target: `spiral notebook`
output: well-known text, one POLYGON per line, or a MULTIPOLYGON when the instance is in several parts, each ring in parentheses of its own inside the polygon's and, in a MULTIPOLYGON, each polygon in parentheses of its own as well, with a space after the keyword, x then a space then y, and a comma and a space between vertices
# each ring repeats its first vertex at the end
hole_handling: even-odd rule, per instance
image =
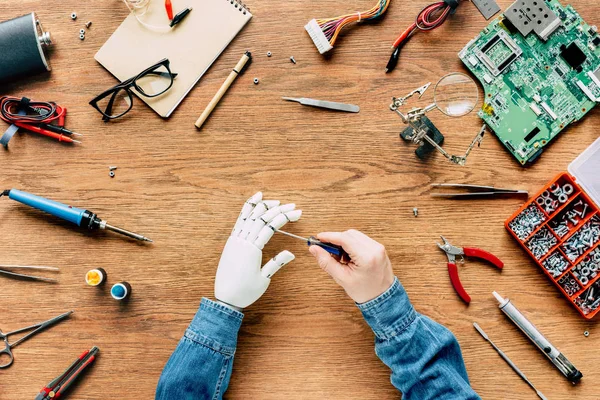
MULTIPOLYGON (((188 0, 173 2, 175 14, 182 8, 188 6, 193 8, 187 17, 179 24, 169 31, 152 30, 139 23, 134 15, 130 14, 96 54, 95 59, 118 79, 123 82, 164 58, 169 58, 172 72, 178 74, 171 89, 157 98, 138 97, 142 100, 163 118, 169 117, 175 109, 218 57, 253 16, 240 2, 232 0, 188 0)), ((168 26, 169 22, 163 0, 151 0, 147 12, 138 17, 145 23, 158 26, 168 26)))

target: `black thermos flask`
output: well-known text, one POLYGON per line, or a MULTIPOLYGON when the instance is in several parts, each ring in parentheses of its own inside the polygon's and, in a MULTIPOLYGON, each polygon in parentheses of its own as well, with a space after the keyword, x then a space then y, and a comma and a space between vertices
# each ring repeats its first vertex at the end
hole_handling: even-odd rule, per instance
POLYGON ((0 23, 0 82, 4 83, 12 81, 18 78, 28 77, 51 69, 45 54, 45 49, 52 44, 49 32, 44 32, 39 20, 37 18, 34 12, 0 23))

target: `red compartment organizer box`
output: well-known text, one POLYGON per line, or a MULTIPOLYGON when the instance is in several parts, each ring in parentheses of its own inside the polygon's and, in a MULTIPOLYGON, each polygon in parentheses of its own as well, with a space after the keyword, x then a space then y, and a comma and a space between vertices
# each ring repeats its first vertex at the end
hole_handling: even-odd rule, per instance
POLYGON ((506 228, 584 318, 591 319, 600 311, 600 138, 599 138, 570 164, 567 172, 560 173, 545 186, 505 222, 506 228))

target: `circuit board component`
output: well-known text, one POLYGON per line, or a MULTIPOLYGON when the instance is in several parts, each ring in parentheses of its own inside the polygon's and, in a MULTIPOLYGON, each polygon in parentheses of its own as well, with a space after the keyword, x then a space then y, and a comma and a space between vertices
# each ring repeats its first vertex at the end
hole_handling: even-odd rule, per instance
POLYGON ((459 53, 459 57, 482 84, 485 94, 484 103, 479 115, 521 165, 533 162, 541 153, 544 147, 570 124, 581 119, 600 101, 600 38, 597 27, 588 25, 571 6, 564 6, 557 0, 516 0, 503 14, 493 21, 459 53))

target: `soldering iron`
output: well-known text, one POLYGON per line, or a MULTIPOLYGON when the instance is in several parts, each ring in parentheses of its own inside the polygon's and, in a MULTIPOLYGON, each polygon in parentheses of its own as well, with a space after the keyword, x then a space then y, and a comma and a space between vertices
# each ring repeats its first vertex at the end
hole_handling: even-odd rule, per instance
POLYGON ((22 191, 14 189, 2 191, 1 196, 6 196, 11 199, 72 223, 78 226, 89 230, 104 229, 112 231, 140 241, 153 242, 152 240, 146 237, 108 224, 102 220, 94 213, 90 211, 73 207, 22 191))

